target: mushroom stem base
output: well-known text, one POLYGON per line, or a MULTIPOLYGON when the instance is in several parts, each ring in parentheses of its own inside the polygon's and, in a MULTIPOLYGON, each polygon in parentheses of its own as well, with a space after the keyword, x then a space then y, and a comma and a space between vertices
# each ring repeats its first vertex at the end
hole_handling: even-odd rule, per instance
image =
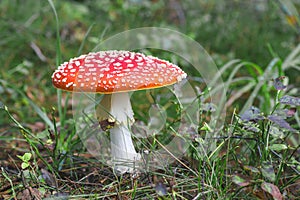
POLYGON ((121 174, 126 173, 126 172, 131 173, 136 167, 136 162, 141 158, 140 154, 136 152, 131 138, 131 134, 127 127, 126 127, 121 124, 120 125, 116 125, 112 128, 110 130, 111 146, 111 150, 112 162, 114 166, 114 170, 121 174))

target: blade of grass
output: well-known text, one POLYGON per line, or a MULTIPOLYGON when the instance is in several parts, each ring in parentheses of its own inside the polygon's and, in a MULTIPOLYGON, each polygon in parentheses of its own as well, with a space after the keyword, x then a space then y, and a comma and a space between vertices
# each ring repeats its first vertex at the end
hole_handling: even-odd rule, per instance
POLYGON ((3 167, 1 167, 2 174, 5 178, 5 179, 9 181, 13 195, 13 198, 16 199, 17 199, 16 194, 14 188, 13 182, 12 181, 6 173, 3 167))
MULTIPOLYGON (((250 62, 246 62, 245 65, 246 66, 248 71, 256 81, 258 84, 260 76, 263 76, 264 71, 263 70, 260 66, 254 63, 250 62), (255 69, 257 73, 254 73, 256 72, 252 69, 255 69), (258 76, 257 74, 258 72, 258 76)), ((268 112, 271 106, 270 99, 271 98, 268 89, 267 84, 263 84, 261 87, 261 91, 263 92, 259 93, 263 96, 264 96, 264 101, 265 99, 262 110, 265 112, 268 112)))
MULTIPOLYGON (((242 97, 243 95, 244 94, 249 91, 255 86, 255 82, 253 81, 248 81, 250 82, 246 85, 238 89, 239 90, 235 92, 227 101, 225 105, 226 108, 230 107, 233 103, 234 102, 238 99, 242 97)), ((235 81, 235 80, 236 79, 232 80, 235 81)))
MULTIPOLYGON (((61 48, 60 34, 59 19, 56 10, 55 6, 52 0, 48 0, 48 2, 50 5, 53 11, 55 17, 56 23, 56 66, 59 66, 61 62, 62 59, 61 48)), ((62 92, 61 90, 57 90, 57 103, 58 111, 60 119, 61 124, 62 128, 64 126, 65 118, 64 114, 63 113, 61 104, 62 96, 62 92)))
POLYGON ((279 59, 278 58, 274 58, 267 67, 263 75, 258 78, 258 82, 256 86, 252 92, 248 99, 244 105, 240 113, 244 113, 249 107, 253 105, 254 100, 257 96, 260 90, 266 82, 266 81, 270 79, 273 67, 276 66, 279 61, 279 59))
POLYGON ((33 101, 30 101, 32 100, 28 98, 25 94, 21 93, 22 95, 29 103, 34 110, 40 117, 49 127, 52 130, 54 130, 54 125, 47 115, 46 114, 46 113, 41 110, 33 101))
POLYGON ((161 143, 155 138, 154 139, 164 150, 178 162, 187 169, 191 171, 189 172, 195 173, 193 174, 197 175, 197 173, 189 167, 178 158, 172 153, 161 143))
POLYGON ((90 25, 81 43, 77 53, 78 56, 82 54, 82 50, 85 43, 87 39, 87 37, 95 24, 96 23, 94 23, 90 25))
POLYGON ((297 63, 296 61, 299 61, 300 43, 287 57, 282 64, 282 68, 283 70, 287 70, 290 67, 297 63))
POLYGON ((54 126, 52 122, 46 114, 46 113, 41 110, 30 98, 19 89, 14 86, 15 85, 7 84, 8 86, 18 93, 25 99, 27 100, 30 105, 33 109, 39 116, 49 127, 52 130, 54 130, 54 126))

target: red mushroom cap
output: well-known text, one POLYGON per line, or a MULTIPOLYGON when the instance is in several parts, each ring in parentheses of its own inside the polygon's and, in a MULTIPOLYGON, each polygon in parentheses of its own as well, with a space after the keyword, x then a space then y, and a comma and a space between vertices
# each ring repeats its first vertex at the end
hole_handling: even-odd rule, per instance
POLYGON ((52 78, 53 85, 58 88, 69 91, 106 93, 107 94, 117 92, 122 92, 146 89, 155 88, 173 84, 187 77, 186 73, 177 66, 167 61, 151 56, 146 56, 140 53, 136 53, 127 51, 101 51, 99 52, 93 52, 86 55, 82 55, 60 65, 57 70, 53 73, 52 78))

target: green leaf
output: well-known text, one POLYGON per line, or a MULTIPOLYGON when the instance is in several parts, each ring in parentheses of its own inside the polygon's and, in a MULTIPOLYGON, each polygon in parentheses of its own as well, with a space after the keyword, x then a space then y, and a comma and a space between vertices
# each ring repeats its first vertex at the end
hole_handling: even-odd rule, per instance
POLYGON ((261 170, 262 174, 264 177, 272 182, 276 181, 275 180, 275 176, 276 178, 275 174, 274 169, 271 163, 272 162, 266 161, 265 160, 262 164, 261 170))
POLYGON ((280 151, 288 149, 287 145, 283 144, 271 144, 273 145, 269 146, 269 149, 276 151, 280 151))
POLYGON ((25 153, 23 156, 17 155, 18 159, 19 158, 24 162, 28 162, 31 158, 32 154, 30 153, 25 153))
POLYGON ((203 131, 207 131, 212 132, 212 128, 205 122, 204 125, 199 129, 203 131))
POLYGON ((284 132, 277 127, 273 126, 271 126, 270 129, 270 133, 274 138, 278 138, 283 139, 285 136, 284 132))
POLYGON ((273 199, 276 200, 282 200, 283 198, 281 193, 277 186, 273 184, 265 182, 264 181, 261 185, 261 188, 266 192, 272 195, 273 199))
POLYGON ((23 162, 21 165, 22 170, 23 169, 27 169, 25 168, 29 167, 29 163, 23 162))
POLYGON ((23 156, 23 160, 24 162, 28 162, 31 158, 32 154, 30 153, 25 153, 23 156))
POLYGON ((17 155, 17 157, 23 161, 23 156, 17 155))

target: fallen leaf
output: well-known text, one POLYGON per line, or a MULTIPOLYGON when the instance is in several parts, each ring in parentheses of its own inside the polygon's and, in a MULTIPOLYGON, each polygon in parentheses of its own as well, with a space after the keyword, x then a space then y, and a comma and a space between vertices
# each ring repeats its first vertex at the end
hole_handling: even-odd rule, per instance
POLYGON ((37 200, 41 200, 43 195, 41 193, 38 189, 30 187, 28 187, 28 188, 24 190, 18 194, 17 198, 23 200, 30 200, 34 199, 37 200))
POLYGON ((42 176, 45 181, 48 185, 52 187, 56 187, 57 186, 55 177, 48 171, 45 169, 41 169, 42 176))
POLYGON ((251 182, 250 181, 245 179, 238 175, 234 175, 232 178, 232 181, 236 184, 241 187, 244 187, 250 185, 251 182))
POLYGON ((273 199, 276 200, 282 200, 283 198, 281 193, 277 186, 273 184, 265 182, 264 181, 261 185, 261 187, 263 190, 271 195, 272 195, 273 199))
POLYGON ((159 182, 155 185, 155 189, 156 193, 160 196, 163 196, 167 195, 167 189, 165 185, 166 184, 161 183, 163 182, 159 182))

